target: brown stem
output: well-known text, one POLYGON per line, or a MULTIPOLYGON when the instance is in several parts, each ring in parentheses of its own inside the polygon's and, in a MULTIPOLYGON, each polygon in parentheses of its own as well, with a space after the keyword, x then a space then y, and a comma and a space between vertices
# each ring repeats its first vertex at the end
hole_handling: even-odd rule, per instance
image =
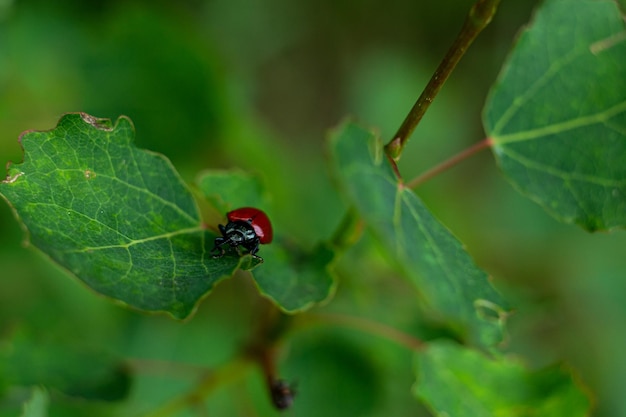
POLYGON ((293 403, 295 395, 295 391, 291 385, 285 381, 279 378, 276 363, 276 358, 278 354, 279 342, 283 335, 290 325, 291 317, 286 315, 271 303, 266 303, 266 308, 257 328, 255 335, 246 350, 247 356, 258 363, 264 375, 269 395, 273 404, 277 409, 282 410, 289 408, 293 403))
POLYGON ((398 160, 406 143, 434 99, 468 48, 484 28, 489 24, 495 13, 500 0, 477 0, 470 11, 460 32, 433 75, 422 93, 395 135, 385 147, 385 152, 391 159, 398 160))
MULTIPOLYGON (((144 417, 168 417, 179 414, 183 410, 193 407, 204 399, 219 386, 241 378, 249 369, 253 362, 259 365, 265 375, 272 399, 275 403, 277 397, 290 405, 294 395, 292 388, 276 377, 275 357, 277 352, 277 343, 289 324, 290 318, 282 313, 272 304, 268 302, 262 302, 258 326, 251 342, 242 353, 225 364, 212 370, 203 370, 202 368, 190 367, 183 368, 186 372, 202 371, 198 381, 191 390, 166 402, 161 406, 145 415, 144 417)), ((168 370, 170 364, 151 361, 134 360, 130 363, 136 367, 150 369, 158 367, 168 370)))
POLYGON ((433 177, 450 168, 465 159, 484 149, 488 148, 492 145, 492 141, 490 138, 486 138, 470 147, 446 160, 425 172, 407 183, 406 187, 412 189, 416 188, 420 185, 433 177))

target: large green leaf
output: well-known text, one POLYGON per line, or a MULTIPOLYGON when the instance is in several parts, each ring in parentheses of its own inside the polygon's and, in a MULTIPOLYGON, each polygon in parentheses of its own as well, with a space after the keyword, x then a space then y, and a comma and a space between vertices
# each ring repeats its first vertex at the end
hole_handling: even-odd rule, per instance
POLYGON ((413 389, 416 396, 429 406, 435 416, 458 417, 507 417, 512 416, 573 417, 589 415, 590 401, 567 371, 558 367, 552 367, 536 371, 528 371, 521 362, 503 357, 496 359, 487 358, 483 354, 449 342, 437 342, 429 345, 425 351, 418 354, 416 363, 417 381, 413 389))
POLYGON ((416 286, 423 302, 431 312, 453 327, 459 336, 483 347, 493 346, 502 340, 504 316, 503 301, 488 281, 487 275, 477 267, 462 245, 428 210, 414 192, 399 182, 388 160, 383 156, 381 142, 370 132, 354 124, 349 123, 341 126, 332 134, 331 147, 337 171, 353 203, 382 244, 384 250, 397 261, 403 272, 416 286))
POLYGON ((68 114, 61 119, 54 130, 42 132, 27 132, 21 138, 25 159, 21 164, 9 165, 7 179, 0 184, 0 193, 11 205, 30 236, 30 242, 96 291, 140 309, 151 311, 165 311, 178 318, 184 318, 192 312, 199 299, 220 279, 232 274, 239 264, 237 257, 225 257, 215 260, 209 254, 215 235, 203 229, 196 204, 190 192, 168 160, 161 155, 136 148, 132 143, 134 132, 130 120, 121 116, 113 126, 109 120, 95 118, 85 114, 68 114))
POLYGON ((255 269, 252 273, 261 293, 275 302, 284 311, 288 313, 295 313, 304 311, 321 302, 325 301, 334 293, 335 285, 335 278, 331 270, 331 265, 335 257, 335 252, 330 248, 322 244, 308 253, 292 245, 284 245, 280 241, 272 246, 264 249, 264 256, 267 266, 255 269))
POLYGON ((574 222, 589 230, 595 230, 626 226, 626 31, 620 11, 613 0, 547 0, 537 13, 531 26, 522 33, 487 101, 484 111, 485 129, 494 142, 494 152, 502 169, 516 187, 561 221, 574 222))

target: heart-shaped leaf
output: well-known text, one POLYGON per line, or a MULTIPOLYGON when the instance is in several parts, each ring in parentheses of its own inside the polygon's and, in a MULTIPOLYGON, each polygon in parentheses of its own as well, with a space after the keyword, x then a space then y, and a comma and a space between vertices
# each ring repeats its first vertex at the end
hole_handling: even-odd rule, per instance
POLYGON ((161 155, 136 148, 132 143, 134 131, 130 120, 121 116, 113 126, 107 119, 98 119, 85 114, 69 114, 62 117, 54 131, 27 132, 20 138, 24 151, 24 162, 9 166, 6 180, 0 183, 0 193, 9 203, 29 234, 31 243, 96 291, 142 310, 167 312, 177 318, 184 318, 191 313, 201 297, 207 293, 217 281, 232 274, 239 264, 237 257, 225 257, 215 260, 209 254, 215 236, 202 228, 196 203, 190 192, 169 161, 161 155))
POLYGON ((489 358, 478 352, 449 342, 435 342, 430 344, 425 351, 417 354, 416 368, 417 382, 413 389, 414 394, 430 407, 434 415, 453 417, 533 416, 552 417, 581 417, 589 415, 590 401, 575 383, 572 377, 565 369, 555 366, 537 371, 530 371, 519 361, 505 357, 489 358))
POLYGON ((500 167, 517 189, 537 202, 560 221, 576 223, 591 231, 626 226, 626 30, 621 13, 613 0, 547 0, 538 11, 531 26, 522 33, 489 96, 484 111, 485 129, 494 142, 493 148, 500 167))
POLYGON ((428 210, 414 193, 398 181, 390 163, 384 156, 381 143, 372 133, 352 123, 348 123, 339 127, 331 137, 331 148, 337 171, 353 203, 390 257, 396 261, 404 274, 414 283, 421 296, 421 300, 430 312, 450 323, 459 336, 484 347, 490 347, 502 340, 504 319, 506 315, 502 306, 504 302, 488 281, 486 274, 476 266, 459 241, 428 210))

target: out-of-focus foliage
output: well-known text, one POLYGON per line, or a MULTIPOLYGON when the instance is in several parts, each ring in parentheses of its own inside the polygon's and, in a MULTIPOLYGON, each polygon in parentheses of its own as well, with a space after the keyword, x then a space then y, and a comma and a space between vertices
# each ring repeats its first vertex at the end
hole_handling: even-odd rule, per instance
POLYGON ((513 359, 504 357, 488 358, 475 351, 446 342, 432 342, 424 352, 418 355, 417 366, 418 381, 414 388, 415 394, 426 402, 436 415, 470 415, 478 417, 505 416, 528 416, 539 415, 547 417, 574 416, 584 417, 588 414, 589 400, 566 369, 551 367, 532 372, 528 371, 523 364, 513 359))
POLYGON ((24 404, 23 411, 21 415, 23 417, 43 417, 47 416, 47 408, 49 400, 48 394, 45 390, 38 388, 34 388, 32 392, 32 396, 30 400, 24 404))
MULTIPOLYGON (((16 139, 24 129, 49 129, 65 111, 83 111, 110 119, 124 113, 135 122, 138 146, 165 153, 188 181, 202 168, 236 168, 261 174, 272 195, 273 217, 296 242, 315 242, 329 238, 346 207, 332 190, 323 155, 325 131, 348 114, 380 128, 384 140, 392 135, 457 32, 470 5, 467 1, 417 2, 359 2, 267 0, 256 4, 237 0, 47 2, 43 0, 0 1, 0 159, 19 162, 23 156, 16 139)), ((512 190, 502 179, 488 154, 482 154, 418 189, 426 205, 466 244, 468 250, 517 310, 510 320, 507 351, 523 355, 536 368, 563 359, 569 361, 597 397, 597 415, 626 416, 621 387, 626 386, 626 364, 620 346, 626 345, 625 237, 621 234, 591 235, 558 223, 512 190)), ((128 360, 134 376, 129 398, 121 404, 75 402, 61 393, 3 388, 0 415, 19 415, 25 403, 32 408, 48 403, 49 415, 76 416, 142 415, 190 391, 206 369, 218 367, 240 351, 254 329, 263 300, 249 278, 242 274, 217 286, 190 322, 182 323, 125 310, 90 292, 35 252, 21 249, 22 232, 6 204, 0 204, 0 332, 4 341, 17 327, 61 345, 79 342, 128 360)), ((345 415, 430 415, 409 394, 413 376, 410 353, 391 343, 346 330, 319 328, 296 332, 280 358, 283 377, 300 382, 294 416, 316 416, 316 405, 331 399, 345 415)), ((498 15, 468 53, 414 135, 399 166, 407 179, 481 138, 480 109, 516 32, 528 19, 534 2, 503 1, 498 15)), ((335 299, 324 310, 372 318, 427 340, 446 333, 423 321, 407 285, 388 268, 367 233, 337 266, 341 279, 335 299)), ((279 415, 270 406, 261 375, 248 369, 235 374, 198 405, 213 415, 247 415, 252 408, 262 415, 279 415)), ((212 212, 204 221, 224 220, 212 212)), ((189 409, 177 415, 194 415, 189 409)))

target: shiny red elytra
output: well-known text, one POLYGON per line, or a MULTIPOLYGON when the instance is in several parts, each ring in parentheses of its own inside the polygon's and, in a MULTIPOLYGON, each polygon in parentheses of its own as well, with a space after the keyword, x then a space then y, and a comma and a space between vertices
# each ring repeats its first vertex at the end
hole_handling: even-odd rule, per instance
POLYGON ((264 212, 258 209, 250 207, 246 207, 237 209, 227 213, 227 217, 230 222, 243 221, 251 224, 261 244, 266 244, 271 243, 273 236, 273 232, 270 220, 264 212))
POLYGON ((228 245, 236 250, 239 255, 241 255, 240 246, 248 250, 251 255, 262 262, 262 258, 256 255, 259 249, 259 244, 267 244, 271 242, 273 238, 273 232, 270 220, 264 212, 258 209, 250 207, 244 207, 232 211, 226 214, 229 221, 226 226, 222 225, 218 226, 222 236, 215 238, 214 247, 211 252, 219 252, 214 255, 214 258, 220 258, 225 254, 224 245, 228 245))

